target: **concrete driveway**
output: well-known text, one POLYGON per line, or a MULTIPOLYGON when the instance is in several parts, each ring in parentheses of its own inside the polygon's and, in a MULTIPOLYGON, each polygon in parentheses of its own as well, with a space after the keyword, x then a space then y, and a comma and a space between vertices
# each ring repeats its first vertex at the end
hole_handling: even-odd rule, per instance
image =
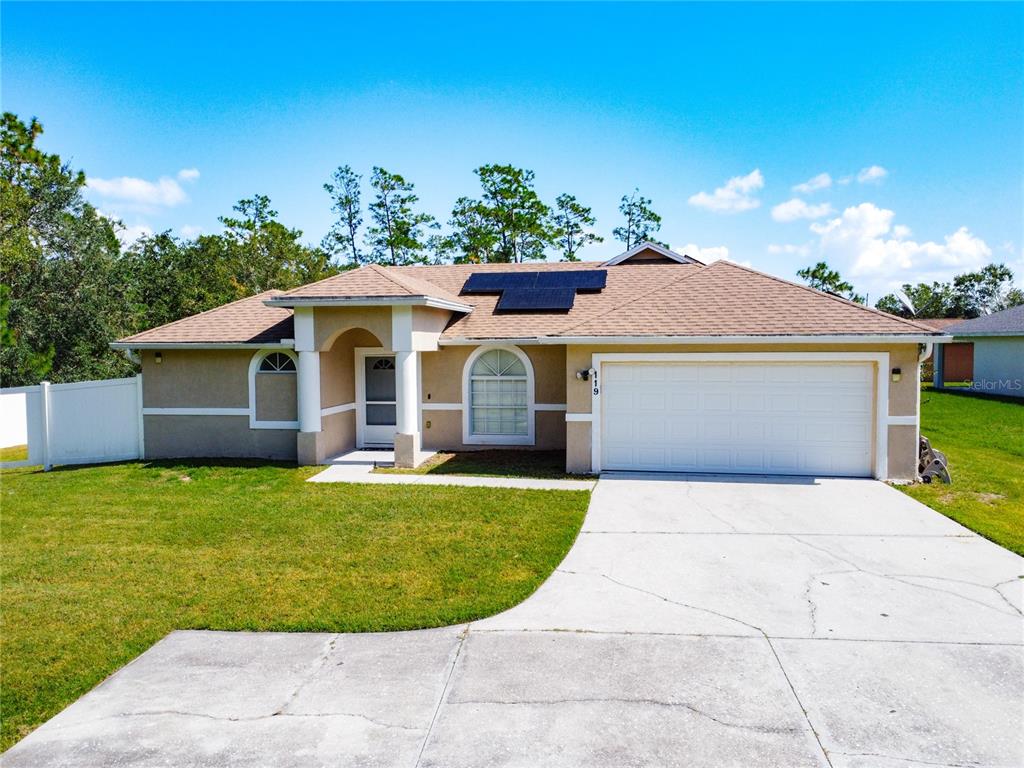
POLYGON ((1024 625, 1021 614, 1024 561, 884 485, 868 480, 637 477, 602 477, 579 540, 557 572, 526 602, 501 615, 465 626, 405 633, 349 635, 175 632, 6 753, 3 766, 554 766, 817 766, 873 768, 1024 765, 1024 625))

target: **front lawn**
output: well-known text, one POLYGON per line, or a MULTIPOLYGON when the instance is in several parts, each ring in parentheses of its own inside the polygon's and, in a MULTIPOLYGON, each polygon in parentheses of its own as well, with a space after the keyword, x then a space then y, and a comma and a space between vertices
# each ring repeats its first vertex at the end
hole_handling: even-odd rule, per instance
POLYGON ((3 589, 0 593, 0 662, 4 679, 0 695, 0 749, 5 749, 174 629, 322 631, 397 630, 453 624, 493 614, 518 603, 534 591, 562 559, 578 534, 589 498, 589 493, 485 488, 310 484, 303 481, 320 468, 232 463, 129 463, 57 470, 47 474, 28 468, 0 472, 3 589))
POLYGON ((495 449, 453 453, 439 452, 414 469, 398 469, 391 467, 378 467, 373 472, 395 474, 424 474, 538 478, 543 479, 587 479, 587 476, 566 473, 566 455, 564 450, 543 451, 495 449))
POLYGON ((938 484, 903 486, 900 490, 1008 549, 1024 556, 1024 403, 989 399, 967 394, 940 392, 925 388, 922 392, 921 432, 930 439, 933 447, 944 452, 948 457, 953 485, 938 484))

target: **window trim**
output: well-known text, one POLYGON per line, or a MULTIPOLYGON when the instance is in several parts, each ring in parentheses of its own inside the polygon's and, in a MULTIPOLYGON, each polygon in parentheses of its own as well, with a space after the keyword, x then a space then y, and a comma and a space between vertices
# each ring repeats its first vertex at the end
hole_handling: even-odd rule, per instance
POLYGON ((270 351, 262 351, 259 356, 259 361, 256 367, 256 374, 269 374, 273 375, 282 374, 297 375, 297 361, 294 354, 288 354, 282 350, 274 350, 270 351), (280 369, 274 370, 262 370, 262 363, 273 354, 280 354, 292 360, 293 366, 293 370, 284 370, 280 369))
MULTIPOLYGON (((263 359, 273 353, 281 353, 291 358, 296 366, 296 371, 261 372, 265 375, 270 374, 274 375, 283 373, 296 376, 296 390, 298 394, 298 381, 297 377, 298 359, 294 351, 280 348, 264 348, 256 352, 250 360, 248 375, 248 385, 249 425, 250 429, 298 430, 299 426, 298 420, 290 421, 258 421, 256 415, 256 377, 263 359)), ((296 401, 296 413, 298 413, 298 405, 296 401)))
POLYGON ((487 345, 477 347, 468 357, 464 365, 462 381, 463 443, 469 445, 535 445, 535 379, 533 365, 528 355, 519 346, 505 345, 487 345), (527 417, 527 433, 523 435, 498 435, 494 434, 480 435, 472 433, 472 396, 471 391, 472 369, 476 362, 482 355, 495 350, 505 351, 518 357, 523 364, 526 371, 527 417))

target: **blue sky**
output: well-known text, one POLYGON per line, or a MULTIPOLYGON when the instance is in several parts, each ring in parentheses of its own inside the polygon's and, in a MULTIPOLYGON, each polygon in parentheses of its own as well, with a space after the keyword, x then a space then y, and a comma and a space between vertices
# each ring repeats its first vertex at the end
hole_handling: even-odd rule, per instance
POLYGON ((217 217, 241 197, 267 193, 285 221, 318 243, 333 217, 321 183, 344 162, 367 174, 374 164, 402 174, 415 183, 425 210, 445 222, 456 197, 477 192, 473 168, 493 161, 533 168, 544 199, 569 191, 594 208, 605 242, 584 252, 586 258, 607 258, 619 250, 611 235, 620 196, 638 186, 665 219, 660 238, 707 259, 724 256, 785 277, 823 257, 874 298, 898 282, 937 279, 993 261, 1007 262, 1024 278, 1024 5, 744 4, 294 4, 6 3, 2 6, 2 107, 23 117, 38 116, 47 130, 41 145, 88 171, 92 201, 135 231, 171 229, 186 233, 218 231, 217 217), (818 177, 817 189, 795 187, 818 177))

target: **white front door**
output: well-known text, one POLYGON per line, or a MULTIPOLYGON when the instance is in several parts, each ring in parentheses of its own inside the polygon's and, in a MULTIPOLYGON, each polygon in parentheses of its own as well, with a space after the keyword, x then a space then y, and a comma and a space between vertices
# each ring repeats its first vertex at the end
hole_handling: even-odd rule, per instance
POLYGON ((872 467, 874 410, 872 365, 863 363, 607 363, 603 364, 601 456, 602 469, 757 474, 870 476, 872 467))
POLYGON ((396 429, 396 388, 395 359, 394 355, 363 355, 360 369, 362 402, 358 403, 358 416, 360 420, 361 444, 367 446, 393 446, 396 429))

